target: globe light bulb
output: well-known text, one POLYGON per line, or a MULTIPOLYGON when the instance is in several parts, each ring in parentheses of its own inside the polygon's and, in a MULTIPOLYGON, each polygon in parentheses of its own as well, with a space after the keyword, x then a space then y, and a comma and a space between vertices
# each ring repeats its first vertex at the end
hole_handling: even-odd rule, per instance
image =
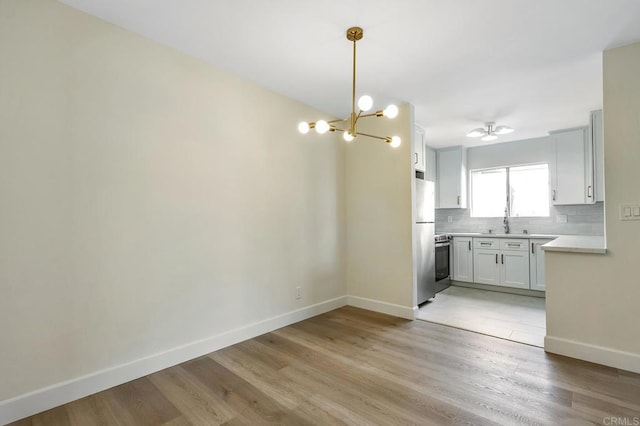
POLYGON ((497 136, 493 135, 492 133, 481 138, 482 141, 492 141, 497 139, 497 136))
POLYGON ((397 106, 396 106, 392 104, 386 107, 383 111, 383 115, 388 118, 392 119, 396 117, 397 116, 399 111, 397 106))
POLYGON ((364 112, 368 111, 372 108, 373 104, 373 100, 370 96, 366 95, 364 95, 359 98, 358 102, 358 106, 360 110, 364 112))
POLYGON ((315 128, 318 134, 323 134, 330 130, 330 127, 328 123, 324 120, 320 120, 316 122, 315 128))
POLYGON ((392 148, 396 148, 400 146, 401 144, 401 138, 397 136, 393 136, 391 139, 390 145, 392 148))
POLYGON ((309 132, 310 128, 309 123, 305 122, 300 122, 298 125, 298 131, 302 134, 306 134, 309 132))
POLYGON ((354 140, 354 136, 352 136, 349 132, 345 131, 343 134, 343 138, 346 142, 350 142, 354 140))

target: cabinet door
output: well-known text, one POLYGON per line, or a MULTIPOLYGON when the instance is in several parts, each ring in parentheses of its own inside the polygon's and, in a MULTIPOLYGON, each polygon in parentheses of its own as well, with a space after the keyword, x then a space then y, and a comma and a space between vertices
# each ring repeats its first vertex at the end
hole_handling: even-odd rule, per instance
POLYGON ((491 250, 475 248, 474 251, 474 282, 477 283, 496 285, 500 285, 500 275, 499 252, 498 250, 491 250))
POLYGON ((552 188, 552 201, 554 205, 578 204, 582 204, 586 203, 587 186, 585 165, 587 161, 585 149, 586 145, 586 128, 581 128, 572 130, 555 133, 556 143, 556 177, 555 188, 552 188))
POLYGON ((453 264, 453 280, 467 282, 473 282, 473 261, 472 238, 468 237, 454 237, 453 242, 453 251, 454 255, 453 264))
POLYGON ((530 276, 529 265, 529 255, 528 251, 501 251, 500 256, 500 285, 504 286, 529 289, 530 276))
POLYGON ((415 126, 415 141, 413 161, 414 161, 415 170, 425 172, 425 154, 424 135, 424 131, 420 126, 415 126))
POLYGON ((425 145, 424 151, 425 161, 425 179, 433 181, 437 180, 436 179, 436 152, 432 149, 425 145))
POLYGON ((600 202, 604 201, 604 144, 603 121, 603 111, 601 110, 591 112, 591 131, 593 155, 593 193, 595 202, 600 202))
POLYGON ((437 179, 436 179, 438 202, 438 208, 466 208, 466 163, 463 157, 465 153, 461 147, 437 151, 437 179))
POLYGON ((545 261, 544 252, 541 247, 544 244, 553 240, 531 240, 530 245, 530 289, 532 290, 545 291, 545 261))

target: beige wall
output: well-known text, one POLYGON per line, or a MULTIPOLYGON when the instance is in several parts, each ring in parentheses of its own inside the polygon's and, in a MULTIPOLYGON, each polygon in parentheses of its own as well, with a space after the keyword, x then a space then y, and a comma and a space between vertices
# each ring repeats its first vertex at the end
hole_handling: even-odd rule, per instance
POLYGON ((607 247, 609 252, 605 255, 547 253, 547 335, 557 339, 573 341, 581 345, 593 346, 584 350, 583 358, 618 366, 640 372, 640 263, 638 245, 640 238, 640 222, 624 222, 619 220, 619 204, 624 203, 640 203, 640 77, 640 42, 631 45, 610 50, 604 52, 604 108, 605 174, 606 199, 605 203, 607 247), (593 358, 599 350, 601 358, 593 358))
POLYGON ((400 105, 400 113, 394 120, 382 119, 368 119, 357 126, 359 131, 383 136, 399 135, 403 141, 400 147, 394 149, 384 142, 372 139, 355 140, 346 147, 347 234, 347 286, 349 295, 404 307, 410 310, 415 304, 412 234, 412 152, 411 143, 413 124, 413 108, 410 104, 400 105))
MULTIPOLYGON (((345 206, 343 145, 331 136, 298 135, 297 121, 320 117, 324 114, 153 42, 52 1, 4 0, 0 2, 0 323, 2 328, 0 358, 0 400, 159 352, 241 326, 346 294, 344 263, 345 206), (297 285, 303 288, 302 300, 294 300, 297 285)), ((376 155, 389 155, 389 148, 375 143, 376 155)), ((395 191, 400 182, 393 181, 385 191, 395 191)), ((387 172, 374 170, 382 183, 387 172)), ((391 155, 406 156, 406 148, 391 155)))

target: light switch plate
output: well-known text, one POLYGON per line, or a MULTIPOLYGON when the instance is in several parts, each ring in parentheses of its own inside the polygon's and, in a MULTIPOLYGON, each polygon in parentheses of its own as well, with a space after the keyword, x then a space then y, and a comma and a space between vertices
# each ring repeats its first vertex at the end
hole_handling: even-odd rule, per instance
POLYGON ((626 203, 620 205, 620 220, 625 221, 640 220, 640 204, 630 204, 626 203))
POLYGON ((556 216, 556 222, 559 223, 567 223, 568 219, 567 220, 567 215, 563 214, 556 216))

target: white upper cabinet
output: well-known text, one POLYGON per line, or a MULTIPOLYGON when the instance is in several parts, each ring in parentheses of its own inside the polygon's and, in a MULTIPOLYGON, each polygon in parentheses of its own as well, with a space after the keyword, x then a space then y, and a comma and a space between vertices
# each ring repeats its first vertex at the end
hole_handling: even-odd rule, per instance
POLYGON ((551 134, 555 141, 556 153, 556 161, 555 176, 551 182, 551 196, 553 205, 582 204, 590 204, 600 201, 604 201, 604 160, 602 110, 591 112, 590 125, 587 127, 557 131, 551 134))
POLYGON ((431 181, 436 181, 436 154, 434 150, 428 147, 426 143, 425 131, 420 125, 415 125, 415 130, 414 135, 415 139, 415 143, 413 155, 413 159, 415 170, 424 172, 424 179, 431 181))
POLYGON ((425 160, 425 133, 423 128, 417 125, 415 125, 414 137, 415 139, 413 159, 415 170, 425 172, 426 161, 425 160))
POLYGON ((466 208, 467 204, 466 183, 467 185, 466 160, 466 150, 462 147, 455 147, 439 150, 437 152, 437 168, 437 178, 436 180, 437 196, 436 208, 466 208))
POLYGON ((600 202, 604 201, 605 192, 604 185, 604 146, 603 111, 601 110, 591 112, 590 127, 591 145, 593 153, 593 198, 594 202, 600 202))
POLYGON ((425 144, 424 152, 425 158, 425 179, 427 180, 436 181, 437 176, 436 173, 436 152, 425 144))
POLYGON ((584 204, 588 202, 589 183, 587 177, 588 173, 586 169, 588 164, 587 147, 588 143, 587 134, 587 128, 580 128, 563 131, 559 131, 552 134, 555 139, 556 145, 556 171, 555 182, 552 182, 551 194, 553 205, 584 204))

